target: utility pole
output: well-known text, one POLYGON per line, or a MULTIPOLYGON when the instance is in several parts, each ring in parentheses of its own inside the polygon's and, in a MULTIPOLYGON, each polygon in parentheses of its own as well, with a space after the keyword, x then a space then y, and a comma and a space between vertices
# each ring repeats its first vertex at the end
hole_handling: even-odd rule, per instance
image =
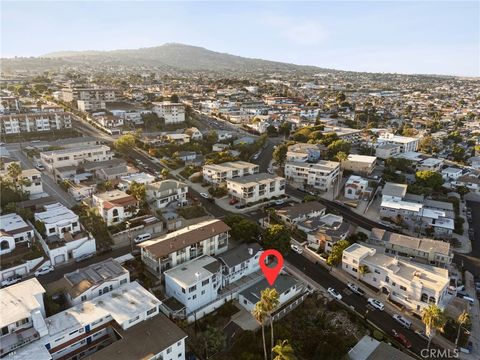
POLYGON ((129 241, 131 247, 131 251, 133 254, 133 245, 131 233, 131 225, 130 221, 126 221, 126 227, 128 231, 128 235, 129 241))

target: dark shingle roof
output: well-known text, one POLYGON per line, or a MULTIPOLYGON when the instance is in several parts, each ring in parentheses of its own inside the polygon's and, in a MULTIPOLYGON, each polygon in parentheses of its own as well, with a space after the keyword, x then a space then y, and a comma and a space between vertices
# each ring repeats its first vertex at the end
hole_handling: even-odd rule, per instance
POLYGON ((242 244, 218 256, 219 260, 223 262, 227 267, 233 267, 243 262, 252 257, 260 250, 261 250, 261 246, 257 243, 252 243, 250 244, 242 244), (252 254, 251 256, 248 249, 252 249, 252 254))
MULTIPOLYGON (((257 303, 260 299, 261 295, 261 291, 267 288, 271 287, 268 283, 266 279, 262 279, 262 280, 254 284, 241 292, 240 294, 250 301, 252 303, 257 303)), ((299 283, 296 279, 288 275, 281 274, 277 278, 273 286, 277 291, 279 295, 291 288, 299 283)))

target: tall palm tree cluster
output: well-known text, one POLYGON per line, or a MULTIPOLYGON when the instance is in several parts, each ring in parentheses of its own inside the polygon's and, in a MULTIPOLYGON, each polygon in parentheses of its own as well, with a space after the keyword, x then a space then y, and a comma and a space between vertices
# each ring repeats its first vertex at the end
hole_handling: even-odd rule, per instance
POLYGON ((252 311, 252 314, 257 321, 261 326, 263 346, 264 356, 265 360, 273 359, 274 360, 295 360, 296 358, 292 347, 287 340, 278 340, 275 345, 274 338, 273 314, 279 305, 279 295, 275 288, 267 288, 261 292, 261 297, 252 311), (269 321, 271 338, 270 341, 270 357, 268 353, 265 336, 265 323, 269 321))

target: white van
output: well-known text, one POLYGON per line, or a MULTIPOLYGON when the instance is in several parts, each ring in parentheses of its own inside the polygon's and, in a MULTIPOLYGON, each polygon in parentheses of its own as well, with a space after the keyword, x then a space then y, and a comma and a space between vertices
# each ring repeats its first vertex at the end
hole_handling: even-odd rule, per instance
POLYGON ((393 314, 393 316, 392 317, 400 324, 405 328, 408 329, 410 329, 411 325, 411 322, 403 317, 397 314, 393 314))
POLYGON ((141 234, 136 237, 135 236, 134 242, 137 243, 137 244, 145 241, 151 239, 151 234, 149 233, 143 233, 145 234, 141 234))

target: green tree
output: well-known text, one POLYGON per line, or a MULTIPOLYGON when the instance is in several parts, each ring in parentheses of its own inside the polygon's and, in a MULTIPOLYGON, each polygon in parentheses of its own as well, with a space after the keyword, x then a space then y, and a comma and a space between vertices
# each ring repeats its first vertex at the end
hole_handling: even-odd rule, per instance
POLYGON ((350 152, 351 144, 348 142, 344 140, 335 140, 328 145, 328 148, 329 158, 332 159, 336 157, 337 153, 341 152, 348 156, 349 152, 350 152))
POLYGON ((420 139, 419 144, 419 150, 423 152, 431 154, 432 153, 437 151, 438 150, 434 139, 431 135, 427 135, 420 139))
POLYGON ((267 132, 268 136, 269 136, 273 137, 278 135, 278 132, 274 125, 269 125, 267 128, 267 132))
POLYGON ((434 304, 430 304, 427 308, 423 309, 422 314, 422 321, 426 327, 426 333, 428 337, 428 350, 430 347, 431 341, 435 334, 437 330, 442 329, 446 322, 446 318, 442 310, 438 306, 434 304))
POLYGON ((292 127, 291 123, 289 122, 284 121, 280 126, 279 129, 279 133, 287 137, 290 135, 292 127))
POLYGON ((333 245, 332 249, 327 259, 327 264, 331 266, 338 265, 341 261, 343 253, 344 250, 350 246, 350 242, 347 240, 341 240, 339 241, 333 245))
POLYGON ((337 134, 333 132, 325 134, 324 135, 321 141, 325 146, 328 146, 335 141, 339 140, 339 138, 337 134))
MULTIPOLYGON (((274 336, 273 317, 273 313, 278 307, 280 303, 279 300, 279 295, 276 289, 272 288, 265 288, 261 293, 261 297, 260 301, 263 305, 263 309, 265 310, 269 320, 270 326, 271 342, 270 342, 272 349, 274 345, 274 336)), ((270 354, 273 355, 273 353, 270 354)))
POLYGON ((127 134, 120 136, 114 143, 115 149, 123 154, 128 154, 134 147, 135 149, 136 140, 134 135, 132 134, 127 134))
POLYGON ((291 232, 285 225, 275 224, 269 226, 266 230, 263 237, 263 247, 266 249, 274 249, 278 251, 284 256, 289 253, 290 246, 291 232))
POLYGON ((339 153, 338 151, 334 157, 334 160, 339 162, 341 163, 347 160, 349 155, 342 151, 339 151, 339 153))
POLYGON ((275 355, 274 360, 296 360, 296 355, 295 357, 294 351, 288 340, 277 340, 277 344, 273 347, 272 351, 275 355))
POLYGON ((169 170, 166 168, 162 168, 161 173, 161 175, 163 179, 167 179, 169 175, 169 170))
POLYGON ((464 310, 458 317, 457 319, 458 329, 457 336, 455 342, 455 346, 458 347, 458 340, 459 342, 461 328, 470 323, 470 317, 469 313, 464 310))
POLYGON ((170 97, 170 102, 175 103, 179 103, 179 96, 176 94, 172 94, 170 97))
POLYGON ((205 345, 206 358, 215 354, 221 351, 225 347, 226 336, 223 330, 217 327, 212 326, 208 324, 205 331, 203 334, 205 345))
POLYGON ((18 192, 19 179, 22 173, 22 169, 20 165, 15 162, 10 163, 7 168, 7 173, 10 178, 12 179, 14 187, 18 192))
POLYGON ((266 345, 265 332, 265 320, 267 316, 267 313, 263 306, 262 302, 257 302, 252 310, 252 314, 256 321, 260 324, 261 328, 263 345, 264 355, 264 360, 268 360, 267 349, 266 345))
POLYGON ((273 158, 280 166, 284 164, 285 162, 288 149, 287 145, 285 144, 279 144, 275 149, 272 155, 273 158))
POLYGON ((256 241, 261 232, 260 226, 256 223, 239 215, 231 215, 224 218, 225 223, 231 227, 230 235, 234 238, 239 241, 248 243, 256 241))
POLYGON ((425 171, 417 171, 415 175, 416 181, 417 184, 421 186, 427 187, 432 189, 436 189, 440 188, 443 184, 443 179, 441 174, 435 171, 427 170, 423 170, 425 171))
POLYGON ((456 144, 455 144, 452 151, 452 156, 454 160, 460 162, 464 161, 465 157, 465 149, 462 147, 456 144))
POLYGON ((130 184, 129 191, 129 193, 142 203, 146 202, 146 188, 145 184, 141 184, 134 181, 130 184))

